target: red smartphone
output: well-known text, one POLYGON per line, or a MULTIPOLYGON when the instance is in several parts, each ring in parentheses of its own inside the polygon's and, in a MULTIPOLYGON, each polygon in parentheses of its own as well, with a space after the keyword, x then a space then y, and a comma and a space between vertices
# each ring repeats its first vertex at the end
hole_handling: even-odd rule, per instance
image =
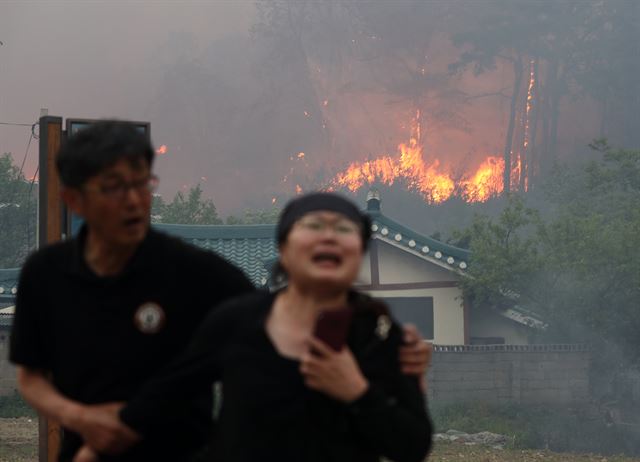
POLYGON ((314 336, 328 345, 336 351, 340 351, 346 343, 349 328, 353 312, 350 307, 335 308, 337 309, 324 310, 317 319, 314 331, 314 336))

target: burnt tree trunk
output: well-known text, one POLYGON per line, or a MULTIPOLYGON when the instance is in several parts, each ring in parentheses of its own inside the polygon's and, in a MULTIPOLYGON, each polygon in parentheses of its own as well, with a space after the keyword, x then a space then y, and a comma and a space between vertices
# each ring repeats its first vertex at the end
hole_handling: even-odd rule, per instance
POLYGON ((527 171, 526 185, 527 189, 531 189, 538 169, 537 164, 537 147, 536 142, 538 122, 539 112, 539 90, 540 86, 539 77, 539 63, 537 58, 533 65, 533 72, 534 84, 531 91, 531 107, 529 115, 530 124, 527 150, 526 154, 527 164, 526 173, 527 171))
POLYGON ((514 77, 514 84, 510 106, 510 113, 508 127, 505 139, 505 143, 503 156, 504 160, 503 191, 505 193, 510 193, 511 162, 511 154, 513 143, 513 135, 515 127, 517 112, 517 103, 520 92, 521 84, 524 71, 522 61, 522 56, 520 55, 513 61, 514 77))
POLYGON ((549 92, 549 104, 548 108, 549 112, 549 128, 547 148, 544 161, 547 172, 557 162, 557 140, 559 117, 559 105, 562 95, 561 83, 562 84, 560 73, 561 73, 560 64, 557 59, 553 59, 550 64, 550 68, 548 88, 549 92))
MULTIPOLYGON (((549 146, 549 100, 550 100, 548 88, 548 84, 539 86, 540 92, 539 91, 540 97, 539 114, 542 123, 541 138, 541 146, 537 155, 538 159, 537 160, 539 171, 543 170, 544 163, 547 157, 549 146)), ((548 74, 547 79, 548 81, 548 74)))

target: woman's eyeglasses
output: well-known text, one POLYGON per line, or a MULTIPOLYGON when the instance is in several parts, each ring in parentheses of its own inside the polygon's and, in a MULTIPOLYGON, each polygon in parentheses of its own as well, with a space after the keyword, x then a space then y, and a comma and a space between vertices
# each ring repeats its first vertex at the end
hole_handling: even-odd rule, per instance
POLYGON ((320 234, 325 232, 327 229, 331 229, 338 235, 352 235, 360 232, 358 225, 349 220, 341 220, 333 222, 329 222, 316 218, 303 218, 296 223, 302 228, 308 231, 320 234))

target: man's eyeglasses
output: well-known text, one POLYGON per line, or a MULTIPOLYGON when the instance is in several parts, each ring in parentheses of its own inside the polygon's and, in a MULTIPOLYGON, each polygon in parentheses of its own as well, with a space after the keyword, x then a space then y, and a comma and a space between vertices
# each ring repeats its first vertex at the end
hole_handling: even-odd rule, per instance
POLYGON ((156 192, 159 182, 157 175, 152 175, 140 180, 128 182, 122 181, 99 185, 94 189, 87 189, 98 192, 108 199, 115 200, 123 200, 130 189, 134 189, 139 194, 144 194, 156 192))
POLYGON ((332 223, 316 218, 310 218, 303 218, 297 222, 298 226, 308 231, 320 234, 325 232, 327 229, 331 229, 338 235, 344 235, 342 236, 353 235, 359 233, 360 229, 358 225, 350 220, 342 219, 332 223))

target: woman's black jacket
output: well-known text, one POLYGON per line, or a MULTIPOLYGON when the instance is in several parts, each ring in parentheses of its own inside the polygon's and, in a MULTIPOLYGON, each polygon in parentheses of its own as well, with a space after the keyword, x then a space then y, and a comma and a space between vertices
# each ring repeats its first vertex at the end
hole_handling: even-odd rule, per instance
POLYGON ((383 456, 396 462, 418 462, 425 458, 430 448, 432 428, 428 417, 423 393, 416 378, 401 374, 397 352, 402 342, 402 331, 396 323, 392 322, 384 305, 364 295, 352 293, 350 299, 354 312, 347 342, 370 385, 368 391, 354 403, 344 404, 307 388, 304 384, 297 361, 280 356, 265 333, 264 325, 276 294, 259 292, 228 301, 214 310, 204 323, 185 354, 161 375, 146 385, 121 413, 123 421, 144 435, 161 429, 164 415, 184 406, 197 388, 221 379, 224 391, 224 398, 212 448, 213 460, 253 462, 257 460, 300 461, 377 461, 383 456))

